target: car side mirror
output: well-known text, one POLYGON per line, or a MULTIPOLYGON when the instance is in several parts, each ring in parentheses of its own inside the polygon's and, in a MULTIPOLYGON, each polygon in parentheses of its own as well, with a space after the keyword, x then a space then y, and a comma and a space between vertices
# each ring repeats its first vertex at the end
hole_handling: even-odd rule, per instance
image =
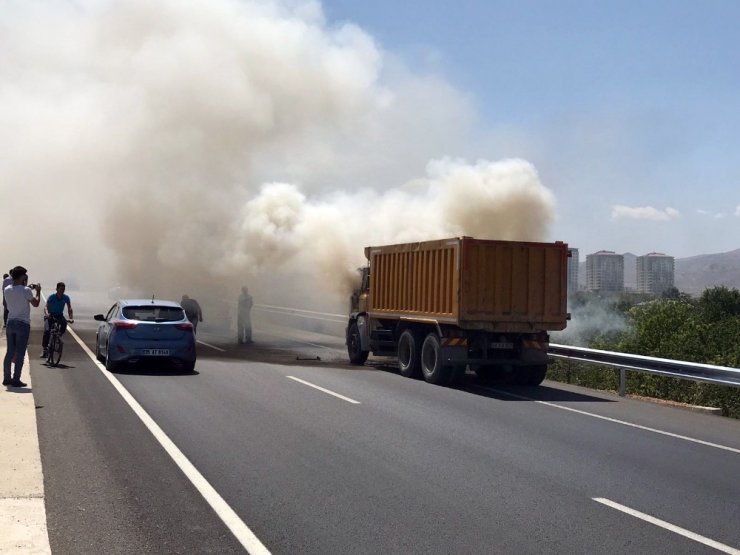
POLYGON ((102 314, 97 314, 95 315, 94 316, 94 320, 99 321, 105 321, 105 316, 102 314))

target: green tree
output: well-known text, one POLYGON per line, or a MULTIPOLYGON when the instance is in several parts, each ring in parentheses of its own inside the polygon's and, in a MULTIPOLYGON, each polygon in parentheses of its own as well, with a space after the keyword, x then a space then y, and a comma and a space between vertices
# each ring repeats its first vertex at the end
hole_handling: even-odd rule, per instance
MULTIPOLYGON (((740 290, 718 287, 704 291, 698 300, 692 300, 688 295, 669 293, 669 297, 641 303, 640 298, 578 299, 585 303, 580 307, 580 313, 587 316, 596 316, 602 314, 593 308, 599 305, 604 313, 615 316, 625 312, 627 320, 626 330, 618 333, 608 333, 603 326, 604 318, 596 318, 594 326, 580 324, 591 331, 588 337, 588 347, 672 359, 740 368, 740 290)), ((740 388, 714 385, 635 372, 628 372, 627 392, 648 396, 707 406, 720 407, 725 415, 740 418, 740 388)), ((548 373, 549 378, 601 389, 617 389, 618 372, 613 369, 577 364, 570 361, 559 361, 548 373)))
POLYGON ((714 322, 726 319, 740 316, 740 290, 736 289, 729 289, 725 286, 721 286, 705 290, 699 298, 699 306, 702 312, 703 319, 708 322, 714 322))

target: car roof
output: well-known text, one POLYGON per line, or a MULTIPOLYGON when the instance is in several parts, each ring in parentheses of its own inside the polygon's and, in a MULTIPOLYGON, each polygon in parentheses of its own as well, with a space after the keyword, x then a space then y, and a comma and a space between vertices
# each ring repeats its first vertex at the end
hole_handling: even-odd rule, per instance
POLYGON ((118 302, 122 307, 134 305, 137 306, 141 306, 150 305, 164 307, 171 307, 182 308, 178 302, 166 300, 156 299, 150 299, 120 299, 118 302))

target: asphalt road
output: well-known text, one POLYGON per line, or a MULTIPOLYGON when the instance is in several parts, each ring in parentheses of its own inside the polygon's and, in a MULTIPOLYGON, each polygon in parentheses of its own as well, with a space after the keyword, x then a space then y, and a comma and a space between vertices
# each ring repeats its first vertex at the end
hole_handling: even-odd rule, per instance
MULTIPOLYGON (((479 384, 471 375, 459 388, 442 388, 403 378, 386 366, 351 367, 343 363, 342 340, 304 332, 266 327, 256 331, 253 345, 237 346, 224 337, 202 333, 196 372, 185 376, 159 366, 135 367, 114 376, 266 548, 273 553, 712 553, 740 550, 740 422, 546 382, 543 387, 498 389, 479 384)), ((61 368, 46 368, 37 357, 41 331, 33 331, 31 353, 50 542, 54 553, 243 553, 245 549, 80 345, 68 336, 61 368)), ((75 330, 91 350, 95 335, 91 309, 77 303, 75 330)))

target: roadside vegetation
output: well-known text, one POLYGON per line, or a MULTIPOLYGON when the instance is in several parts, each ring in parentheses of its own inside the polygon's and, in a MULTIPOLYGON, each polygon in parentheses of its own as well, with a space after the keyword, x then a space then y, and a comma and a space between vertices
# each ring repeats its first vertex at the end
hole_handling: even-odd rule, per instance
MULTIPOLYGON (((578 292, 571 300, 570 310, 574 314, 575 332, 551 337, 553 342, 585 346, 585 347, 693 362, 740 368, 740 290, 717 287, 705 291, 696 299, 673 288, 657 299, 644 296, 625 294, 615 297, 602 297, 595 294, 578 292)), ((627 393, 697 405, 721 408, 723 415, 740 419, 740 388, 713 385, 634 372, 627 372, 627 393)), ((548 372, 548 379, 607 390, 619 390, 619 370, 558 359, 548 372)))

